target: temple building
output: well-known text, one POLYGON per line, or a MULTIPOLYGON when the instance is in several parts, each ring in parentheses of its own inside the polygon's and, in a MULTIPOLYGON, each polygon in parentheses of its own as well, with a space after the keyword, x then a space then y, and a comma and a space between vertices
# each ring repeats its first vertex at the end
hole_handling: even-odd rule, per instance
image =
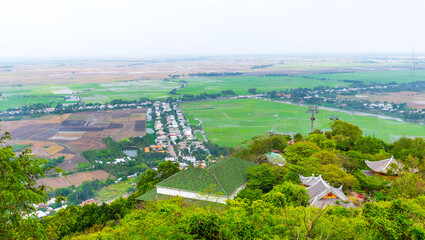
POLYGON ((335 188, 331 186, 325 181, 322 178, 320 174, 318 177, 313 176, 309 177, 305 177, 300 174, 300 179, 303 185, 307 187, 308 193, 310 197, 310 206, 321 207, 335 205, 337 205, 348 208, 354 207, 354 206, 345 195, 342 190, 342 186, 335 188))
POLYGON ((391 158, 378 161, 369 161, 365 160, 366 165, 372 170, 362 170, 363 173, 367 176, 372 176, 376 174, 383 177, 387 180, 393 180, 393 178, 397 176, 396 172, 392 174, 391 175, 387 174, 390 167, 395 165, 398 168, 403 168, 403 165, 396 161, 392 156, 391 158))
POLYGON ((256 164, 239 158, 228 158, 220 161, 206 169, 200 168, 190 168, 179 172, 162 181, 155 185, 156 188, 144 194, 136 199, 139 200, 148 201, 162 198, 166 196, 179 196, 185 198, 221 203, 226 204, 226 199, 233 199, 239 191, 245 188, 248 180, 247 172, 248 168, 256 166, 256 164))

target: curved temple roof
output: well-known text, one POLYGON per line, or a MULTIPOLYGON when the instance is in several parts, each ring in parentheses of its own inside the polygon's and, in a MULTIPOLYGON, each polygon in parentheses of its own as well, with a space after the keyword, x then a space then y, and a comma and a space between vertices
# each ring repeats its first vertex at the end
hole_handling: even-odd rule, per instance
POLYGON ((299 175, 301 181, 303 185, 307 186, 311 186, 313 185, 322 179, 320 174, 318 177, 313 176, 315 175, 314 174, 310 177, 305 177, 301 175, 299 175))
POLYGON ((365 160, 366 165, 371 169, 376 172, 383 173, 387 173, 388 167, 393 163, 397 164, 400 168, 401 167, 403 166, 393 158, 393 155, 391 158, 378 161, 369 161, 365 160))
MULTIPOLYGON (((331 186, 325 181, 322 178, 320 174, 318 177, 313 176, 309 177, 305 177, 300 174, 300 179, 303 184, 310 187, 306 188, 310 197, 310 205, 313 205, 317 207, 321 207, 324 205, 332 205, 336 204, 334 199, 322 199, 330 193, 334 194, 337 198, 343 201, 350 201, 345 195, 342 190, 342 186, 335 188, 331 186)), ((353 207, 351 203, 345 205, 348 207, 353 207)))

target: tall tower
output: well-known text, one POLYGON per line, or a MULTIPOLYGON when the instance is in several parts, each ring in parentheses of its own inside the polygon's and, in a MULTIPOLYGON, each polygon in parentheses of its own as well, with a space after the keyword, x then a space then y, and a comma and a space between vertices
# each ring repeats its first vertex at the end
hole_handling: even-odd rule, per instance
POLYGON ((315 118, 314 114, 320 113, 319 112, 317 108, 318 107, 309 107, 309 110, 305 113, 310 113, 312 114, 311 119, 311 132, 315 131, 314 130, 314 122, 315 118))

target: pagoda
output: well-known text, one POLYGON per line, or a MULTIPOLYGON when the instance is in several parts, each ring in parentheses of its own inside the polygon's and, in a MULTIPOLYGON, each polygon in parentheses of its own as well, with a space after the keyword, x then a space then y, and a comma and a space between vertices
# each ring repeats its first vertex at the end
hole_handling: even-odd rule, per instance
POLYGON ((348 208, 354 207, 354 206, 345 195, 342 190, 342 186, 335 188, 329 185, 327 182, 322 179, 320 174, 317 178, 313 175, 309 177, 305 177, 301 175, 299 175, 301 181, 303 186, 307 187, 308 193, 310 197, 310 206, 321 207, 327 206, 336 205, 342 206, 348 208))
POLYGON ((392 165, 393 167, 395 163, 398 169, 399 168, 403 168, 403 165, 401 164, 392 157, 391 158, 378 161, 371 161, 365 160, 366 165, 372 170, 362 170, 363 173, 367 176, 372 176, 376 174, 386 179, 387 180, 393 180, 396 176, 397 178, 397 173, 395 172, 391 174, 390 175, 388 171, 392 165))

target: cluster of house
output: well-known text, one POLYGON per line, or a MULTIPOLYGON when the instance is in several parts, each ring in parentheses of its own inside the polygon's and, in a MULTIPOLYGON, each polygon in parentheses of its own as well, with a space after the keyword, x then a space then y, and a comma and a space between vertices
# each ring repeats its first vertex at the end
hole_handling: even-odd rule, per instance
POLYGON ((363 106, 370 109, 377 109, 385 111, 394 112, 392 111, 397 111, 397 109, 393 108, 393 105, 389 103, 385 104, 386 103, 373 103, 367 104, 369 103, 364 103, 363 106))
POLYGON ((112 161, 107 161, 105 162, 101 160, 95 160, 94 162, 97 164, 112 164, 127 163, 131 161, 134 161, 134 158, 128 157, 124 157, 122 158, 117 158, 112 161))
POLYGON ((177 103, 171 103, 158 101, 153 103, 154 112, 156 116, 154 126, 156 137, 155 141, 156 145, 154 146, 150 146, 150 149, 145 149, 145 151, 163 151, 168 148, 168 151, 173 158, 173 161, 178 161, 183 169, 187 167, 188 163, 198 166, 206 167, 204 159, 198 159, 190 154, 194 149, 200 149, 209 153, 203 142, 195 140, 191 127, 177 103), (174 151, 176 146, 177 152, 174 151), (187 151, 183 150, 187 149, 187 151))
POLYGON ((32 204, 32 205, 36 210, 35 215, 39 218, 41 218, 49 215, 60 210, 60 209, 68 207, 66 206, 68 205, 63 205, 60 207, 54 208, 53 210, 52 206, 56 203, 56 198, 50 198, 46 203, 32 204))

